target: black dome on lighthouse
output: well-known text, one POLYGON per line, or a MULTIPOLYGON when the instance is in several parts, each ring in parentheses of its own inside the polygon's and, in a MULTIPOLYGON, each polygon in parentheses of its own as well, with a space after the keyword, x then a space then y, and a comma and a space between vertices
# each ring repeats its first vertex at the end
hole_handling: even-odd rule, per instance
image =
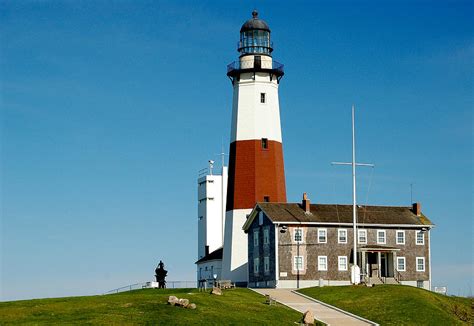
POLYGON ((270 32, 270 29, 268 25, 265 21, 258 18, 258 13, 255 9, 252 13, 253 18, 250 19, 245 22, 242 26, 240 31, 241 33, 246 31, 255 30, 261 30, 270 32))

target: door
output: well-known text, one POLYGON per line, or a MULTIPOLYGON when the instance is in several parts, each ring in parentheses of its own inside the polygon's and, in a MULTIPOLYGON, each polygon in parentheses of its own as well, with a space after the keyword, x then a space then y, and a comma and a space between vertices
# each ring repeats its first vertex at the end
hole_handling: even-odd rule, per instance
POLYGON ((387 254, 385 253, 381 253, 381 276, 383 277, 387 277, 387 254))

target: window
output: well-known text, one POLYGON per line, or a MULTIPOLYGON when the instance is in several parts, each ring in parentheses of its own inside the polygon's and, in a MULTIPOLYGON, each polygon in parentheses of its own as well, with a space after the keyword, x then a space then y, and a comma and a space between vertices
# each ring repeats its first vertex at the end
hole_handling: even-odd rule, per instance
POLYGON ((367 230, 358 230, 358 240, 359 244, 366 244, 367 242, 367 230))
POLYGON ((214 183, 214 180, 207 180, 208 183, 214 183))
POLYGON ((327 243, 327 229, 323 229, 322 228, 318 229, 318 243, 327 243))
POLYGON ((377 230, 377 244, 386 244, 386 231, 384 230, 377 230))
POLYGON ((264 196, 264 202, 270 202, 270 196, 264 196))
POLYGON ((254 274, 258 274, 259 272, 259 258, 254 258, 254 274))
POLYGON ((256 248, 259 244, 259 234, 258 230, 256 231, 254 231, 254 245, 256 248))
POLYGON ((268 228, 264 228, 263 233, 263 243, 264 245, 268 245, 270 243, 269 238, 269 230, 268 228))
POLYGON ((406 271, 406 261, 405 257, 397 257, 397 270, 400 271, 406 271))
POLYGON ((295 229, 294 236, 294 241, 298 243, 302 243, 303 241, 303 230, 301 229, 295 229))
POLYGON ((268 149, 268 140, 267 138, 263 138, 262 137, 261 142, 262 149, 268 149))
POLYGON ((404 245, 405 243, 405 231, 401 230, 397 230, 399 231, 396 231, 396 244, 400 244, 404 245))
POLYGON ((260 93, 260 101, 261 103, 265 103, 266 101, 266 94, 264 93, 260 93))
POLYGON ((269 263, 269 257, 264 257, 264 272, 269 272, 270 268, 269 263))
POLYGON ((263 213, 261 210, 258 215, 259 217, 259 225, 263 225, 263 213))
POLYGON ((327 256, 318 256, 318 271, 327 271, 327 256))
POLYGON ((203 218, 203 216, 199 216, 199 220, 202 220, 203 218))
POLYGON ((347 229, 338 229, 338 243, 343 243, 341 244, 347 243, 347 229))
POLYGON ((294 270, 299 271, 303 271, 303 256, 295 256, 294 259, 294 270))
POLYGON ((421 231, 416 231, 416 245, 424 245, 424 233, 421 231))
POLYGON ((420 288, 424 288, 424 281, 422 280, 417 280, 417 287, 420 288))
POLYGON ((339 256, 338 259, 338 270, 341 271, 347 271, 347 256, 339 256))
POLYGON ((416 257, 416 271, 419 272, 424 272, 425 270, 425 258, 423 257, 416 257))

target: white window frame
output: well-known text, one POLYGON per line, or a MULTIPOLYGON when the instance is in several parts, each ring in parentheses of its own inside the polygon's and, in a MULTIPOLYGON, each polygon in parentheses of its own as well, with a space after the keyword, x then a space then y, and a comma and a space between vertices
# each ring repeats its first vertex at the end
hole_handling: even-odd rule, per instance
POLYGON ((425 272, 426 270, 425 261, 425 257, 416 257, 416 271, 419 272, 425 272), (418 262, 421 259, 423 263, 423 269, 419 269, 418 262))
POLYGON ((358 229, 358 243, 361 244, 367 244, 367 230, 365 229, 358 229), (361 241, 361 237, 360 234, 363 233, 365 234, 365 241, 361 241))
POLYGON ((424 238, 425 240, 425 234, 420 230, 421 231, 416 231, 415 235, 415 239, 416 245, 424 245, 425 243, 424 238), (422 238, 422 240, 420 244, 418 241, 418 235, 421 234, 422 238))
POLYGON ((264 258, 264 271, 265 273, 270 271, 270 263, 269 258, 270 257, 266 256, 264 258))
POLYGON ((403 230, 397 230, 396 233, 396 244, 401 245, 405 245, 405 231, 403 230), (398 236, 399 234, 403 234, 403 241, 401 242, 399 242, 399 238, 398 236))
POLYGON ((295 243, 301 243, 299 244, 303 243, 304 236, 304 232, 302 228, 295 228, 294 230, 293 239, 295 243), (298 232, 301 232, 301 240, 297 240, 296 237, 298 232))
POLYGON ((318 228, 317 231, 317 237, 318 243, 327 243, 327 229, 325 228, 318 228), (324 231, 324 241, 320 241, 320 237, 319 233, 320 231, 324 231))
POLYGON ((263 225, 263 213, 261 210, 258 214, 259 220, 259 225, 263 225))
POLYGON ((328 269, 328 261, 327 256, 318 256, 318 271, 327 271, 328 269), (325 263, 325 268, 322 268, 321 259, 324 259, 325 263))
POLYGON ((304 269, 304 257, 302 256, 294 256, 293 261, 293 270, 298 271, 303 271, 304 269), (301 265, 299 270, 298 267, 297 261, 300 257, 301 261, 301 265))
POLYGON ((348 263, 347 256, 338 256, 338 270, 341 271, 347 271, 348 269, 348 263), (341 265, 341 260, 342 258, 345 262, 342 264, 341 265), (341 267, 344 263, 345 267, 341 267))
POLYGON ((263 229, 263 243, 264 245, 268 245, 270 242, 270 236, 269 227, 268 229, 267 227, 263 229))
POLYGON ((406 258, 404 257, 397 257, 397 271, 405 272, 406 270, 406 258), (399 261, 403 261, 403 269, 401 269, 399 268, 400 264, 399 261))
POLYGON ((254 274, 258 274, 259 272, 259 258, 254 258, 254 274))
POLYGON ((254 247, 258 247, 259 245, 259 231, 257 230, 256 229, 253 233, 254 247))
POLYGON ((376 240, 377 244, 386 244, 387 240, 386 235, 386 230, 377 230, 376 236, 376 240), (384 237, 383 235, 384 240, 383 242, 379 241, 379 233, 383 233, 384 237))
POLYGON ((347 244, 348 238, 348 234, 347 229, 340 228, 339 230, 338 228, 338 243, 341 244, 347 244), (341 241, 341 237, 340 235, 341 231, 344 231, 345 233, 345 241, 341 241))

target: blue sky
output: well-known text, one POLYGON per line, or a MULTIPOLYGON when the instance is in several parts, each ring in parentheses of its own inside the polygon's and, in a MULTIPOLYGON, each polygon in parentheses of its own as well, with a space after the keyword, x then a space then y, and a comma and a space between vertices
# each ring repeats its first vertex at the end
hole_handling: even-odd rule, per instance
POLYGON ((288 199, 297 202, 305 191, 314 203, 351 203, 350 168, 330 166, 333 160, 351 160, 350 106, 356 104, 358 160, 377 164, 375 170, 360 169, 358 191, 361 204, 410 205, 410 183, 414 183, 413 199, 422 203, 422 210, 437 225, 432 234, 433 285, 447 285, 449 293, 465 295, 472 294, 473 280, 473 92, 473 67, 474 43, 472 2, 450 1, 393 2, 389 1, 298 2, 242 1, 234 2, 148 1, 4 1, 0 4, 1 88, 1 300, 43 297, 96 294, 124 285, 152 279, 155 266, 161 258, 165 263, 171 280, 194 280, 197 251, 197 173, 229 141, 232 87, 225 73, 227 64, 237 59, 236 45, 240 27, 255 7, 271 27, 275 60, 284 63, 286 73, 279 87, 288 199))

